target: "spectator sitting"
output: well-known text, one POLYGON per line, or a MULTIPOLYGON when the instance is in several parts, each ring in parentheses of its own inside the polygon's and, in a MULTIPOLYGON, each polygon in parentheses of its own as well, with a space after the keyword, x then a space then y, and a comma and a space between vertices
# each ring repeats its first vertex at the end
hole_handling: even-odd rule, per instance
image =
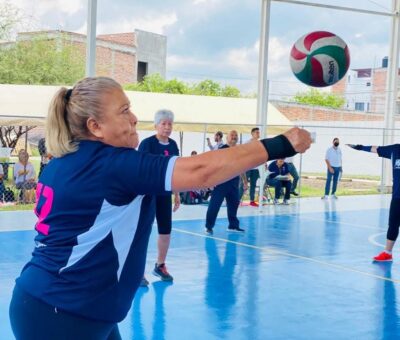
POLYGON ((38 143, 38 150, 41 157, 40 167, 39 174, 39 178, 43 170, 47 165, 51 158, 51 157, 47 152, 47 151, 45 143, 45 138, 41 138, 38 143))
POLYGON ((20 198, 21 198, 23 202, 28 203, 28 202, 33 203, 35 193, 34 189, 36 189, 36 174, 33 165, 29 161, 29 156, 27 152, 22 148, 18 154, 19 162, 15 164, 13 177, 15 182, 16 188, 21 190, 20 198))
POLYGON ((288 165, 284 161, 284 159, 279 159, 274 161, 269 164, 268 169, 269 174, 266 180, 266 184, 270 186, 275 188, 275 193, 274 204, 277 204, 280 197, 283 186, 285 189, 285 193, 283 203, 285 205, 289 204, 290 196, 290 192, 292 184, 290 179, 288 165))
MULTIPOLYGON (((208 189, 203 189, 191 191, 189 191, 181 193, 181 200, 183 204, 200 204, 204 202, 202 201, 207 201, 210 195, 211 191, 211 190, 207 188, 208 189)), ((191 153, 191 156, 196 156, 198 153, 194 149, 191 153)))
POLYGON ((4 173, 2 165, 0 163, 0 202, 6 201, 5 200, 4 195, 5 191, 4 180, 3 182, 4 173))

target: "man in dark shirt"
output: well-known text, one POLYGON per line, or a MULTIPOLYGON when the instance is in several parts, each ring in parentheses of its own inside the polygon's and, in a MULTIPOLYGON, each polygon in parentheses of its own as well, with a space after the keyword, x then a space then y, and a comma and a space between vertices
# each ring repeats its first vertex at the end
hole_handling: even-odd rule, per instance
MULTIPOLYGON (((218 213, 224 199, 226 199, 227 209, 229 224, 227 230, 234 232, 244 232, 244 230, 239 227, 239 221, 237 217, 237 211, 240 203, 239 194, 239 186, 240 176, 238 176, 216 186, 212 192, 212 193, 206 216, 206 224, 205 229, 207 234, 212 235, 213 233, 213 228, 215 224, 218 213)), ((222 149, 236 146, 238 139, 238 135, 237 131, 233 130, 227 134, 227 143, 220 148, 222 149)))

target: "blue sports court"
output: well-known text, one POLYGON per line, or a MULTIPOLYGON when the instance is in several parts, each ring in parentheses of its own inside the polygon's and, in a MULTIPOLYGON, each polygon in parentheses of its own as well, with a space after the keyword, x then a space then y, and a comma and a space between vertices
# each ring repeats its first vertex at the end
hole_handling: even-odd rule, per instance
MULTIPOLYGON (((261 214, 256 208, 244 207, 239 209, 241 225, 246 230, 245 234, 231 234, 226 231, 227 220, 223 206, 212 237, 204 234, 205 206, 182 206, 174 217, 172 240, 167 262, 175 280, 173 284, 163 283, 150 273, 156 257, 156 231, 152 235, 149 246, 146 275, 150 282, 149 288, 139 288, 128 317, 119 325, 123 339, 344 339, 396 339, 400 333, 399 305, 395 296, 399 294, 400 272, 398 264, 399 258, 395 251, 393 263, 372 263, 371 258, 382 249, 386 234, 390 196, 353 196, 324 201, 318 198, 302 199, 289 206, 266 206, 261 214)), ((8 307, 15 278, 30 257, 35 233, 32 229, 35 219, 31 212, 2 212, 0 220, 0 327, 2 340, 13 339, 8 318, 8 307)))

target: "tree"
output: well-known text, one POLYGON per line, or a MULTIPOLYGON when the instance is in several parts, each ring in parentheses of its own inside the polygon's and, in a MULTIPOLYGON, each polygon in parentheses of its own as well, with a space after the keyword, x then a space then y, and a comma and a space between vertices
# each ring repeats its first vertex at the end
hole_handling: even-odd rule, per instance
POLYGON ((307 92, 300 92, 296 94, 293 100, 298 103, 311 105, 316 106, 321 106, 333 108, 340 108, 344 106, 345 100, 344 98, 338 95, 332 93, 324 92, 312 88, 307 92))
POLYGON ((21 126, 0 126, 0 142, 2 147, 8 147, 13 149, 17 144, 18 139, 21 137, 29 131, 35 128, 34 126, 23 127, 21 126))
POLYGON ((192 88, 192 93, 196 95, 213 96, 220 96, 221 94, 221 87, 219 83, 215 82, 212 80, 207 79, 195 84, 192 88))
POLYGON ((240 90, 235 87, 227 85, 227 86, 224 87, 221 92, 221 96, 226 97, 240 97, 241 93, 240 94, 240 90))
POLYGON ((38 84, 49 85, 72 84, 84 76, 84 56, 67 40, 62 38, 58 41, 52 40, 48 40, 44 37, 39 36, 32 40, 26 41, 19 41, 10 46, 4 47, 0 50, 0 83, 13 84, 38 84))
POLYGON ((18 8, 7 2, 0 3, 0 40, 6 40, 10 38, 14 29, 22 20, 21 12, 18 8))
POLYGON ((176 79, 166 80, 159 74, 152 74, 144 77, 143 82, 127 84, 123 86, 125 90, 166 93, 179 94, 187 94, 211 96, 240 97, 240 92, 237 88, 228 85, 222 88, 220 84, 211 80, 206 80, 190 85, 182 81, 176 79))

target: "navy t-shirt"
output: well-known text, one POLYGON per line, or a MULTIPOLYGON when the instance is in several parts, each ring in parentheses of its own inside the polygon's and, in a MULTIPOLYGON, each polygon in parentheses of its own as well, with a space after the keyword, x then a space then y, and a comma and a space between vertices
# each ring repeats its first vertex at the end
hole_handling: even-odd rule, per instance
POLYGON ((268 170, 270 173, 268 177, 269 179, 273 179, 279 175, 280 175, 284 176, 289 174, 289 171, 287 163, 283 163, 283 165, 279 168, 276 161, 274 161, 270 163, 268 167, 268 170))
POLYGON ((130 308, 135 293, 143 276, 145 264, 148 241, 155 215, 153 195, 171 192, 172 173, 176 157, 163 157, 141 153, 129 148, 118 148, 94 141, 80 141, 78 150, 63 157, 53 159, 44 170, 37 187, 37 204, 35 209, 38 219, 35 228, 38 232, 32 257, 17 280, 17 285, 31 295, 44 302, 61 310, 92 319, 110 322, 120 322, 125 317, 130 308))
POLYGON ((392 163, 393 175, 393 189, 392 198, 400 198, 400 144, 393 144, 395 145, 380 146, 376 149, 379 156, 384 158, 391 159, 392 163))
POLYGON ((138 150, 141 152, 146 152, 154 154, 162 155, 167 156, 179 156, 179 151, 178 147, 176 143, 173 139, 169 138, 168 139, 168 143, 162 143, 156 138, 156 134, 143 140, 140 144, 138 150))

